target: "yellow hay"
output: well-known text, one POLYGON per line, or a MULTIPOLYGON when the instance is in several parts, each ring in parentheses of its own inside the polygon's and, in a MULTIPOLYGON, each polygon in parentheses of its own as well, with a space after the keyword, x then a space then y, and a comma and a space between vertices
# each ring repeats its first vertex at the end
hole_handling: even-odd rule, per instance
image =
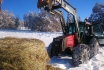
POLYGON ((47 69, 47 65, 46 67, 48 60, 49 62, 49 58, 47 52, 45 48, 45 44, 41 41, 37 39, 24 39, 16 38, 6 37, 8 38, 0 39, 0 70, 45 70, 47 69))

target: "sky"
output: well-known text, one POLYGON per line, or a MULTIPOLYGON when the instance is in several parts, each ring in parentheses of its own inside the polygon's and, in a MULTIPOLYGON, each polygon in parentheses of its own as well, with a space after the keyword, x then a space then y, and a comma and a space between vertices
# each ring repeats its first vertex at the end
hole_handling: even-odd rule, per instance
MULTIPOLYGON (((37 7, 37 1, 39 0, 3 0, 2 5, 2 10, 7 10, 14 13, 15 16, 19 15, 21 20, 23 19, 23 15, 26 14, 28 14, 30 10, 31 11, 39 12, 38 8, 37 7)), ((92 12, 92 8, 94 7, 95 3, 99 2, 103 4, 104 4, 104 0, 68 0, 68 1, 71 5, 77 9, 77 13, 79 17, 80 15, 80 17, 83 21, 84 19, 85 18, 90 16, 92 12)))

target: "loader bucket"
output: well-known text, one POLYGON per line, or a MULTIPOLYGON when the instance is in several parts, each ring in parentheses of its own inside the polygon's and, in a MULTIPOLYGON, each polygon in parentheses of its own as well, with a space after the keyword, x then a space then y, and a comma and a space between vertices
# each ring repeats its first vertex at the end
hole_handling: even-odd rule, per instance
POLYGON ((37 7, 39 9, 44 8, 42 7, 47 7, 49 10, 52 9, 52 0, 38 0, 37 7))
POLYGON ((46 5, 47 5, 47 2, 43 0, 38 0, 37 7, 39 9, 40 9, 46 5))

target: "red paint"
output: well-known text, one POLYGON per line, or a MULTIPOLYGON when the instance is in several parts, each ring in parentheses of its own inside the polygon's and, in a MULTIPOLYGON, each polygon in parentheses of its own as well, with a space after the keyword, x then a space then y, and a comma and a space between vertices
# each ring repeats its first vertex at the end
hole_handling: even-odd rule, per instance
POLYGON ((44 0, 39 0, 39 2, 42 2, 44 0))
POLYGON ((76 37, 77 39, 76 34, 72 34, 74 35, 70 35, 66 37, 67 39, 66 43, 66 47, 73 47, 77 44, 76 40, 77 42, 76 37))
POLYGON ((43 0, 38 0, 37 7, 38 8, 40 9, 40 5, 43 0))
POLYGON ((70 47, 74 46, 74 35, 69 35, 71 36, 67 36, 66 47, 70 47))

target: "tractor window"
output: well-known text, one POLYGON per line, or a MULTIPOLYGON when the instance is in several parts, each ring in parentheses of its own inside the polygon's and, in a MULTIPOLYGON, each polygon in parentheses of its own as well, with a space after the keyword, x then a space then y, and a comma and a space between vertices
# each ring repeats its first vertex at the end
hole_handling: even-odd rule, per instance
POLYGON ((79 24, 79 30, 80 32, 84 32, 84 24, 79 24))
POLYGON ((100 24, 95 24, 94 26, 93 24, 94 32, 95 33, 100 34, 104 33, 103 32, 101 28, 100 24))
POLYGON ((101 25, 99 24, 95 24, 94 26, 93 24, 93 29, 95 36, 100 37, 104 37, 103 31, 101 25))
POLYGON ((103 30, 100 24, 95 24, 94 26, 93 24, 94 32, 94 33, 98 40, 100 46, 104 46, 104 35, 103 30))
POLYGON ((74 16, 73 15, 69 13, 67 17, 67 22, 66 22, 68 26, 69 31, 68 29, 69 32, 67 33, 69 34, 75 33, 75 22, 74 24, 75 20, 74 22, 74 16))
POLYGON ((74 23, 70 23, 69 28, 69 34, 75 33, 75 24, 74 23))
MULTIPOLYGON (((75 33, 75 23, 70 23, 69 26, 69 34, 75 33)), ((80 32, 84 32, 84 23, 80 22, 79 25, 79 30, 80 32)))
POLYGON ((80 32, 84 32, 84 27, 85 29, 84 22, 79 22, 79 30, 80 32))
POLYGON ((79 27, 79 31, 82 32, 83 32, 84 28, 83 27, 79 27))

